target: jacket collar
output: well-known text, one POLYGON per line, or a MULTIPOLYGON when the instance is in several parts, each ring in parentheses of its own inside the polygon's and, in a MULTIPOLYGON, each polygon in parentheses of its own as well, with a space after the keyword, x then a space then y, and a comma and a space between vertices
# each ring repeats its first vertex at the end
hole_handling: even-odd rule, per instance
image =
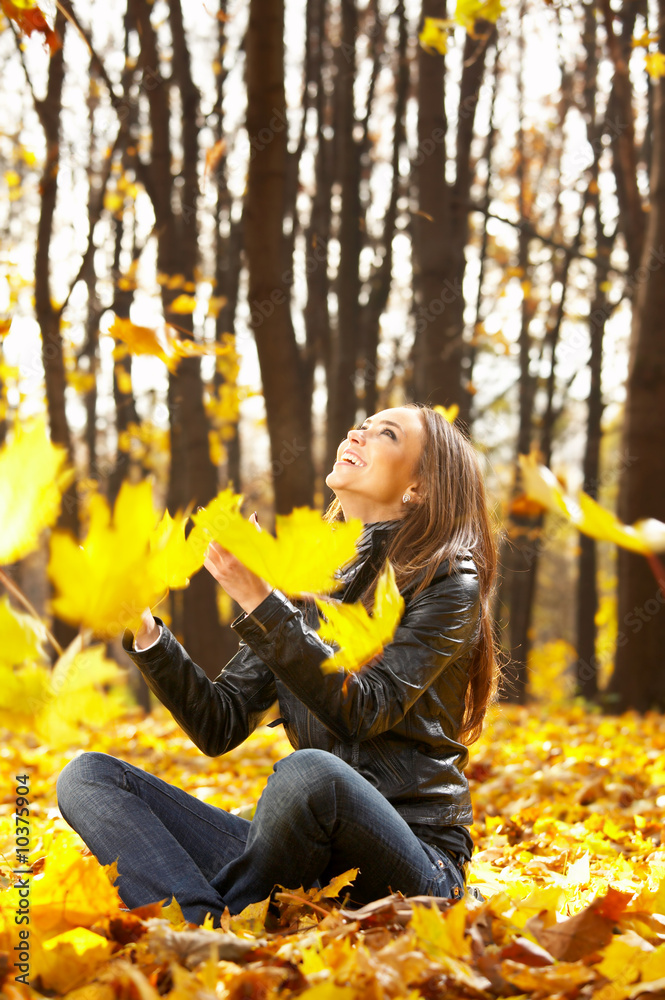
POLYGON ((356 545, 357 553, 356 557, 338 572, 339 579, 343 581, 344 600, 355 600, 375 571, 379 568, 383 561, 383 555, 388 545, 391 536, 398 524, 398 520, 379 522, 372 522, 365 525, 356 545))
POLYGON ((357 548, 358 558, 364 559, 376 553, 383 548, 399 524, 399 520, 372 522, 365 524, 357 544, 357 548))

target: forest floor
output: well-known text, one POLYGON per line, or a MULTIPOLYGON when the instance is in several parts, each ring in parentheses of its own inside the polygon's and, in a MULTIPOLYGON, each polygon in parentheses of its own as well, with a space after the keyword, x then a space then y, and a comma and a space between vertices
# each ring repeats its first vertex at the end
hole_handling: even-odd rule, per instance
POLYGON ((468 770, 474 806, 474 855, 469 880, 480 888, 487 900, 410 901, 396 895, 360 910, 345 909, 343 880, 317 894, 292 887, 278 898, 280 916, 267 915, 267 901, 227 920, 220 930, 186 924, 174 903, 125 912, 112 881, 116 872, 99 865, 58 813, 54 784, 62 767, 81 750, 101 750, 136 764, 215 805, 250 813, 276 760, 291 751, 281 729, 260 728, 244 745, 221 758, 208 759, 192 745, 161 706, 145 719, 138 710, 100 731, 82 730, 76 747, 52 749, 28 733, 0 732, 0 985, 6 998, 67 995, 70 1000, 129 1000, 240 998, 301 997, 311 1000, 514 996, 606 1000, 665 995, 665 716, 603 716, 571 703, 494 707, 482 739, 472 746, 468 770), (26 863, 32 874, 17 873, 16 778, 29 776, 30 844, 26 863), (22 910, 20 877, 29 885, 29 925, 15 922, 22 910), (16 980, 15 956, 27 958, 31 988, 16 980))

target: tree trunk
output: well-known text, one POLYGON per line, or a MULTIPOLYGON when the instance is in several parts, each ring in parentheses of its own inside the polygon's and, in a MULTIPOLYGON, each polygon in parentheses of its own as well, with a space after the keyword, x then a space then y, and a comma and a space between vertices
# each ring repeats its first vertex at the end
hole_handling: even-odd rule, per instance
MULTIPOLYGON (((660 272, 664 264, 665 222, 665 79, 653 80, 653 144, 650 177, 650 208, 641 265, 634 275, 637 285, 634 301, 622 447, 628 460, 621 473, 618 512, 620 518, 627 523, 649 517, 665 521, 665 408, 662 403, 665 392, 665 336, 662 331, 665 311, 665 283, 660 272)), ((665 594, 658 587, 646 558, 620 548, 618 602, 619 633, 614 671, 608 689, 608 707, 614 709, 665 710, 665 673, 661 667, 665 644, 665 594)), ((660 0, 658 8, 661 21, 665 14, 665 1, 660 0)), ((665 53, 665 39, 661 34, 660 50, 665 53)))
MULTIPOLYGON (((60 118, 64 77, 64 46, 51 54, 46 97, 36 105, 46 141, 46 161, 41 181, 41 206, 38 226, 35 265, 35 310, 42 337, 42 356, 45 376, 46 398, 51 440, 66 449, 70 462, 73 462, 72 442, 66 415, 65 398, 66 382, 59 311, 52 306, 49 254, 53 232, 54 215, 57 197, 57 182, 59 163, 60 118)), ((66 530, 78 537, 78 501, 75 481, 64 494, 57 528, 66 530)), ((64 649, 74 637, 77 631, 71 625, 54 618, 53 634, 64 649)), ((65 28, 65 16, 58 10, 54 28, 62 38, 65 28)))
POLYGON ((276 512, 287 513, 296 505, 311 505, 313 498, 313 466, 311 452, 311 397, 307 391, 290 312, 290 282, 284 254, 283 217, 286 175, 287 132, 283 52, 284 0, 251 0, 246 43, 247 125, 251 148, 245 209, 245 247, 249 273, 249 301, 251 324, 255 334, 262 379, 270 439, 276 512))
MULTIPOLYGON (((152 131, 151 161, 148 170, 147 187, 155 212, 158 236, 157 267, 162 274, 183 276, 184 286, 174 290, 162 285, 162 300, 166 322, 176 320, 181 335, 193 337, 192 314, 174 316, 170 311, 171 304, 186 284, 191 290, 198 253, 198 220, 197 216, 199 97, 191 76, 190 59, 185 36, 180 1, 174 0, 169 7, 169 21, 173 42, 173 85, 178 87, 181 101, 182 185, 176 197, 171 168, 170 106, 167 85, 160 75, 156 36, 150 20, 150 8, 139 0, 131 0, 141 41, 140 62, 145 74, 150 69, 150 85, 146 86, 152 131)), ((186 358, 181 361, 175 374, 170 374, 168 391, 171 437, 171 468, 168 503, 172 514, 190 504, 205 505, 217 492, 217 474, 210 458, 208 434, 209 426, 204 407, 200 358, 186 358)), ((195 661, 211 674, 219 671, 218 649, 222 632, 218 617, 214 579, 206 572, 198 572, 186 590, 171 594, 172 626, 195 661)))
POLYGON ((336 49, 336 74, 335 143, 336 149, 335 180, 341 188, 342 201, 339 224, 340 262, 336 283, 338 310, 332 340, 331 375, 328 389, 327 466, 332 467, 338 445, 355 422, 356 410, 355 373, 359 339, 360 310, 359 305, 360 286, 359 263, 362 240, 360 228, 361 215, 360 192, 360 167, 361 145, 354 133, 356 122, 354 107, 354 87, 356 76, 355 43, 358 29, 356 0, 341 0, 342 42, 336 49))
MULTIPOLYGON (((446 137, 448 126, 445 108, 445 56, 430 54, 420 47, 418 53, 418 147, 414 173, 418 196, 418 213, 414 220, 413 243, 416 332, 413 353, 413 392, 416 400, 447 405, 457 403, 466 416, 469 411, 469 402, 462 376, 465 353, 463 285, 472 176, 470 154, 478 96, 484 73, 487 49, 495 37, 495 27, 480 19, 475 26, 476 38, 466 35, 457 124, 454 184, 446 180, 446 137)), ((423 17, 446 18, 446 0, 423 0, 423 17)))

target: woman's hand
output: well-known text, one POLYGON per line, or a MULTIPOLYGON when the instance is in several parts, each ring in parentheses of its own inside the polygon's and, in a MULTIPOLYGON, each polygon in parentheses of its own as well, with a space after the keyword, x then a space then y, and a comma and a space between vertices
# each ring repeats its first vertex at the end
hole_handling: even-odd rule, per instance
POLYGON ((142 624, 135 635, 134 644, 137 650, 143 649, 156 641, 160 634, 160 628, 157 624, 149 607, 142 614, 142 624))
MULTIPOLYGON (((271 593, 273 588, 260 577, 245 567, 243 563, 216 542, 212 541, 207 549, 204 566, 237 604, 248 614, 252 613, 259 604, 271 593)), ((259 532, 260 530, 255 512, 250 518, 259 532)))

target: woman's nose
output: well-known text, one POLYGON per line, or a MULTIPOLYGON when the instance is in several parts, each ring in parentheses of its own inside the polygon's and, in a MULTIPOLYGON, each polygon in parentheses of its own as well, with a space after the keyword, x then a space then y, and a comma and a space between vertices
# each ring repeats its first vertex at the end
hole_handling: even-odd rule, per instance
POLYGON ((361 429, 352 428, 347 434, 347 439, 351 442, 357 443, 361 444, 364 443, 364 433, 361 429))

